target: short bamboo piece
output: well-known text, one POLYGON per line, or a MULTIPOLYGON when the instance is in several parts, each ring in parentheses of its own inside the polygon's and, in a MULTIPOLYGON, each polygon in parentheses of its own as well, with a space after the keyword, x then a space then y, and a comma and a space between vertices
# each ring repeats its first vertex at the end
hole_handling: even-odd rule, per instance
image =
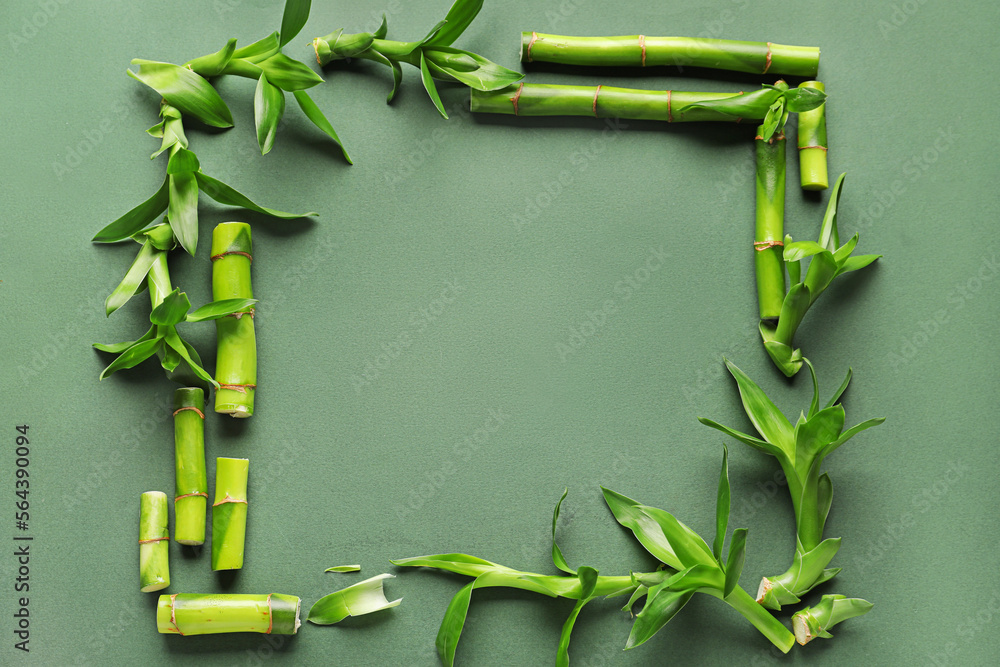
POLYGON ((192 635, 250 632, 266 634, 295 635, 300 624, 299 617, 301 602, 297 596, 274 594, 176 594, 159 596, 156 614, 157 630, 163 634, 192 635))
POLYGON ((216 477, 215 496, 212 515, 212 552, 211 563, 213 571, 241 569, 243 565, 248 504, 247 495, 248 469, 249 460, 243 459, 218 457, 216 465, 216 477))
MULTIPOLYGON (((797 141, 799 154, 801 187, 805 190, 824 190, 829 187, 827 157, 828 148, 825 109, 825 102, 815 109, 798 113, 798 134, 797 141)), ((824 84, 819 81, 808 81, 800 84, 799 88, 812 88, 825 92, 824 84)))
POLYGON ((185 545, 202 545, 205 540, 208 491, 204 445, 204 391, 195 387, 186 387, 175 390, 173 407, 175 446, 175 517, 174 540, 185 545))
POLYGON ((156 491, 142 493, 140 501, 139 542, 139 559, 140 591, 145 592, 155 592, 170 585, 169 566, 168 499, 165 493, 156 491))

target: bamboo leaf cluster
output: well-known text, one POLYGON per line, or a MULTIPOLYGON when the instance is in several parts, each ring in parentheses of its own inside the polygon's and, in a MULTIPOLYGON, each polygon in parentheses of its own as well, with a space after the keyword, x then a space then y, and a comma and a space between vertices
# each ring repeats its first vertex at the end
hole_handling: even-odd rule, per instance
POLYGON ((339 29, 323 37, 315 38, 312 43, 319 65, 325 65, 334 60, 357 58, 375 61, 390 67, 393 75, 393 87, 387 98, 387 103, 391 102, 397 93, 402 79, 401 63, 405 62, 419 69, 424 89, 443 118, 448 118, 437 89, 436 80, 457 82, 478 91, 490 91, 503 88, 521 79, 523 75, 503 67, 479 55, 452 46, 477 16, 483 5, 483 0, 456 0, 443 20, 439 21, 420 41, 403 42, 386 39, 388 31, 385 14, 376 32, 346 33, 339 29))
POLYGON ((744 410, 760 437, 749 435, 705 418, 698 418, 701 422, 777 459, 786 478, 796 518, 796 541, 793 563, 784 574, 763 578, 758 593, 758 602, 771 609, 780 610, 783 605, 799 603, 804 595, 820 584, 832 579, 841 569, 828 567, 840 546, 840 538, 823 538, 824 528, 832 504, 833 486, 829 474, 821 471, 825 458, 860 432, 883 423, 884 418, 870 419, 845 430, 845 412, 840 400, 851 379, 851 371, 824 407, 820 407, 818 382, 812 364, 805 360, 813 381, 813 397, 807 412, 803 411, 794 425, 783 415, 758 385, 736 366, 727 360, 727 368, 736 381, 744 410))

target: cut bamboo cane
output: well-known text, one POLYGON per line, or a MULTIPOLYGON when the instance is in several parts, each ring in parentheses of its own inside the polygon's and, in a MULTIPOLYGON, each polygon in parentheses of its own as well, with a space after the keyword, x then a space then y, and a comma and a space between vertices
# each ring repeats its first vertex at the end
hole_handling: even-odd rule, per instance
POLYGON ((164 634, 191 635, 252 632, 266 634, 295 635, 300 624, 299 617, 301 602, 297 596, 275 594, 177 594, 159 596, 156 618, 158 632, 164 634))
POLYGON ((239 569, 243 566, 248 504, 247 495, 248 469, 249 460, 219 457, 216 464, 216 477, 215 496, 212 515, 212 554, 211 563, 213 571, 239 569))
POLYGON ((188 387, 175 390, 174 397, 175 471, 175 520, 174 539, 182 545, 202 545, 205 540, 208 490, 204 446, 204 394, 203 389, 188 387))
MULTIPOLYGON (((825 103, 812 110, 798 113, 798 133, 797 140, 800 164, 800 175, 801 187, 806 190, 825 190, 829 187, 827 160, 828 149, 825 107, 825 103)), ((799 88, 812 88, 825 92, 824 83, 817 81, 808 81, 800 84, 799 88)))
MULTIPOLYGON (((251 309, 216 320, 217 332, 217 365, 215 378, 220 386, 216 392, 215 405, 216 412, 242 418, 253 415, 257 373, 256 344, 253 318, 255 312, 251 309)), ((252 245, 250 227, 246 223, 231 222, 218 225, 213 232, 212 250, 213 272, 213 300, 241 298, 253 298, 251 282, 252 245)))
POLYGON ((145 592, 155 592, 170 585, 169 568, 168 498, 163 492, 151 491, 142 494, 140 502, 139 543, 139 557, 140 591, 145 592))

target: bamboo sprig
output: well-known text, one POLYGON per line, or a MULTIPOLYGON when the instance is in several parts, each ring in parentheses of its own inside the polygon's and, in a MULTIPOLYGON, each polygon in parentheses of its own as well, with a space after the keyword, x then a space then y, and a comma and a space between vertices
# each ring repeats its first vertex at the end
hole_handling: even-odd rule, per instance
POLYGON ((750 93, 728 93, 633 89, 604 86, 578 86, 522 83, 493 91, 471 90, 471 107, 472 112, 505 114, 520 116, 583 116, 671 122, 764 120, 768 122, 776 115, 774 109, 779 106, 783 111, 800 111, 814 108, 826 98, 821 91, 801 92, 806 89, 790 89, 780 81, 775 85, 769 85, 750 93))
MULTIPOLYGON (((812 110, 800 113, 798 117, 798 129, 797 138, 800 166, 800 181, 802 189, 814 191, 828 189, 828 181, 827 152, 828 148, 825 107, 825 102, 812 110)), ((826 92, 824 84, 819 81, 808 81, 800 84, 799 88, 811 88, 826 92)))
POLYGON ((193 117, 210 126, 225 128, 233 126, 231 111, 208 79, 224 75, 234 75, 258 81, 254 97, 255 124, 258 142, 262 154, 268 153, 273 146, 277 127, 283 116, 285 108, 285 93, 291 93, 306 117, 319 129, 336 143, 348 164, 352 161, 335 130, 306 90, 323 82, 322 78, 302 62, 285 55, 281 49, 302 29, 309 15, 311 0, 287 0, 284 9, 281 29, 243 48, 236 48, 237 40, 233 37, 217 52, 192 59, 182 65, 134 58, 132 64, 139 66, 138 71, 127 70, 129 75, 153 89, 169 104, 179 109, 184 115, 193 117))
POLYGON ((175 389, 173 407, 175 446, 175 522, 174 539, 182 545, 201 545, 205 540, 208 492, 204 440, 204 391, 197 386, 175 389))
POLYGON ((691 37, 663 37, 639 35, 605 37, 601 36, 587 37, 556 35, 526 31, 521 36, 521 62, 539 61, 580 66, 691 66, 761 74, 770 74, 814 77, 818 71, 820 51, 817 47, 791 46, 772 43, 691 37))
POLYGON ((872 603, 862 599, 854 598, 847 598, 842 595, 823 595, 819 604, 796 612, 792 617, 792 622, 797 643, 805 645, 817 637, 826 638, 833 638, 828 629, 845 620, 866 614, 873 607, 872 603))
POLYGON ((170 583, 169 562, 168 502, 165 493, 157 491, 142 493, 140 501, 139 542, 139 567, 141 592, 153 592, 168 587, 170 583))
POLYGON ((503 88, 523 78, 523 74, 502 67, 477 54, 452 47, 454 43, 475 19, 483 5, 483 0, 456 0, 443 20, 437 23, 424 38, 418 41, 405 42, 386 39, 388 29, 385 16, 376 32, 345 34, 341 28, 312 42, 318 62, 321 66, 338 59, 358 58, 375 61, 390 67, 393 75, 393 87, 387 98, 387 104, 394 99, 402 79, 402 69, 400 63, 405 62, 419 69, 423 85, 430 99, 444 119, 448 117, 436 87, 435 79, 460 83, 474 90, 489 91, 503 88))
POLYGON ((732 532, 727 556, 723 553, 728 527, 730 504, 727 453, 724 453, 717 495, 716 537, 711 548, 699 535, 664 510, 644 505, 602 486, 605 501, 619 523, 632 531, 637 540, 662 563, 661 569, 648 573, 633 573, 623 576, 607 576, 588 566, 570 567, 555 540, 556 526, 565 491, 553 512, 552 563, 566 575, 546 575, 521 571, 465 554, 441 554, 390 561, 398 566, 435 568, 473 577, 473 581, 459 591, 449 605, 441 624, 436 643, 442 662, 451 667, 466 618, 474 588, 506 587, 575 600, 575 605, 563 627, 556 658, 556 665, 568 665, 570 636, 579 613, 588 602, 598 597, 631 596, 623 609, 630 610, 635 602, 645 597, 644 609, 637 614, 625 648, 630 649, 645 643, 680 611, 695 593, 702 592, 723 600, 741 614, 784 653, 795 643, 792 633, 759 605, 738 584, 745 557, 747 531, 743 527, 732 532))
POLYGON ((824 528, 833 498, 833 487, 829 474, 821 472, 823 461, 843 444, 862 431, 882 423, 884 418, 870 419, 844 431, 845 411, 839 401, 851 379, 851 371, 824 408, 820 409, 818 384, 813 366, 806 360, 813 382, 814 393, 808 412, 803 412, 794 426, 765 394, 743 371, 727 360, 726 366, 737 382, 744 410, 761 437, 751 436, 705 418, 698 418, 701 422, 777 459, 786 478, 796 518, 796 545, 793 563, 784 574, 763 578, 758 593, 758 602, 771 609, 780 609, 781 605, 798 603, 803 595, 818 585, 834 577, 841 568, 826 568, 839 549, 841 538, 823 538, 824 528))
POLYGON ((300 624, 299 616, 301 601, 297 596, 274 594, 183 594, 165 595, 159 597, 156 612, 157 631, 162 634, 194 635, 250 632, 266 634, 295 635, 300 624))

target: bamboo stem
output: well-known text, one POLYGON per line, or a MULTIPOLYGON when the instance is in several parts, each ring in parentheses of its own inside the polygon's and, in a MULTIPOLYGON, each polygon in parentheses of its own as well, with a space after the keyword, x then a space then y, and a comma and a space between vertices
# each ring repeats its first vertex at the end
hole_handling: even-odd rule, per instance
MULTIPOLYGON (((521 116, 581 116, 676 122, 710 121, 737 122, 741 119, 711 109, 697 108, 681 111, 685 106, 700 102, 734 97, 733 93, 698 92, 617 88, 609 86, 580 86, 537 84, 517 84, 495 91, 481 91, 472 89, 470 107, 472 112, 505 114, 521 116)), ((758 115, 746 116, 751 120, 763 120, 765 108, 758 115)))
POLYGON ((204 394, 202 389, 189 387, 174 390, 175 473, 175 541, 187 545, 201 545, 205 542, 207 497, 208 490, 204 446, 204 394))
MULTIPOLYGON (((825 111, 825 102, 815 109, 798 113, 798 135, 797 140, 800 163, 800 173, 801 187, 806 190, 825 190, 829 187, 827 161, 827 133, 825 111)), ((812 88, 825 92, 825 85, 819 81, 809 81, 799 84, 799 88, 812 88)))
POLYGON ((776 321, 780 315, 785 295, 785 273, 783 257, 783 227, 785 188, 785 137, 780 135, 769 142, 759 138, 755 139, 756 151, 756 216, 754 246, 754 252, 760 319, 776 321))
MULTIPOLYGON (((218 353, 217 358, 216 379, 220 386, 216 393, 215 412, 243 418, 253 415, 257 370, 256 348, 253 309, 244 313, 239 313, 216 320, 218 353)), ((219 224, 214 230, 211 253, 213 262, 213 299, 253 298, 250 271, 252 260, 252 245, 250 227, 245 223, 232 222, 219 224)))
POLYGON ((142 493, 140 501, 139 542, 139 559, 140 591, 151 592, 165 588, 170 585, 169 567, 168 499, 165 493, 157 491, 142 493))
POLYGON ((586 37, 555 35, 533 32, 522 32, 521 62, 540 61, 581 66, 693 66, 761 74, 774 74, 813 77, 818 73, 820 50, 816 47, 793 46, 762 42, 683 37, 664 37, 639 35, 604 37, 586 37))
POLYGON ((247 489, 249 460, 219 457, 216 464, 216 477, 215 496, 212 515, 212 554, 211 563, 213 571, 243 568, 245 537, 248 510, 247 489))
POLYGON ((788 653, 795 641, 794 635, 778 620, 774 616, 758 603, 741 587, 737 586, 724 601, 736 610, 748 620, 777 647, 784 653, 788 653))
POLYGON ((301 602, 297 596, 274 594, 247 595, 243 594, 176 594, 159 596, 156 614, 157 630, 163 634, 192 635, 246 632, 268 634, 295 635, 300 624, 299 617, 301 602))

